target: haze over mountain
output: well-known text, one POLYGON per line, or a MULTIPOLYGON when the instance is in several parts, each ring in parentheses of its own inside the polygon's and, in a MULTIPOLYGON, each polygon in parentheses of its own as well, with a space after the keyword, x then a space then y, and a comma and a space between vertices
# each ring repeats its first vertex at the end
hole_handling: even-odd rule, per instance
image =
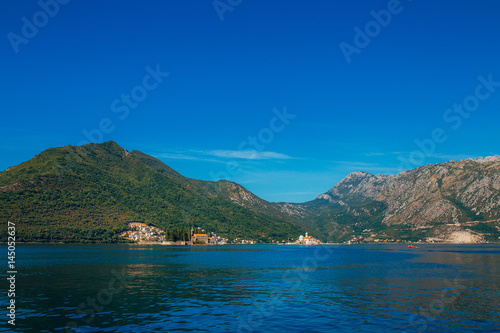
POLYGON ((301 204, 273 203, 263 200, 236 183, 225 181, 210 182, 186 178, 156 158, 137 151, 127 151, 113 141, 104 143, 62 147, 45 150, 28 161, 0 173, 0 218, 17 222, 19 240, 28 241, 120 241, 118 234, 126 229, 129 221, 141 221, 166 229, 201 227, 229 238, 244 238, 268 241, 295 238, 306 231, 325 241, 396 241, 439 240, 472 242, 483 241, 498 241, 500 236, 500 156, 429 165, 394 175, 374 175, 364 172, 351 173, 329 191, 319 195, 315 200, 301 204))

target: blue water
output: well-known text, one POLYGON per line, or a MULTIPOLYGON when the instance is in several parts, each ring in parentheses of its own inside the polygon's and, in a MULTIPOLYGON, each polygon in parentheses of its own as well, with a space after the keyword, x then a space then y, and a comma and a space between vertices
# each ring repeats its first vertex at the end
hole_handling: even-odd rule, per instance
MULTIPOLYGON (((462 246, 440 245, 423 245, 412 250, 403 245, 326 246, 262 246, 175 247, 126 245, 20 245, 17 250, 16 327, 9 325, 5 315, 0 332, 167 332, 190 331, 216 332, 500 332, 500 246, 486 245, 462 246)), ((3 310, 7 304, 7 283, 0 297, 3 310)))

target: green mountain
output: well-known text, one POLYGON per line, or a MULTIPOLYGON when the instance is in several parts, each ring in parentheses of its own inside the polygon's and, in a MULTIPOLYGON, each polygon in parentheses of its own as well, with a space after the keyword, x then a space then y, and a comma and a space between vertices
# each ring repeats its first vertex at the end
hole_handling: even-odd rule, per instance
MULTIPOLYGON (((0 219, 16 223, 17 241, 113 242, 121 241, 119 234, 128 229, 128 221, 142 221, 173 233, 186 232, 194 225, 231 239, 242 238, 266 241, 295 238, 305 231, 298 224, 271 204, 255 196, 238 184, 225 181, 212 182, 195 180, 184 177, 157 159, 137 151, 128 152, 113 141, 100 144, 90 144, 83 146, 68 146, 46 150, 28 161, 0 172, 0 219)), ((2 223, 2 234, 5 239, 6 223, 2 223)))

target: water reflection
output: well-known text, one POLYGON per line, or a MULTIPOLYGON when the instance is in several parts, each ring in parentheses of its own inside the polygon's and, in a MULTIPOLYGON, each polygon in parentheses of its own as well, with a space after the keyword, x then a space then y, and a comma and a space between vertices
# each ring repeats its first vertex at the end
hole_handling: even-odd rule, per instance
MULTIPOLYGON (((498 283, 500 272, 500 246, 441 246, 429 245, 410 250, 402 246, 333 246, 319 258, 316 247, 276 246, 174 247, 109 245, 97 246, 65 245, 23 245, 19 251, 19 305, 17 330, 23 332, 64 332, 69 323, 84 332, 136 332, 192 330, 197 331, 220 331, 289 332, 342 331, 353 330, 365 332, 382 331, 485 331, 497 328, 500 323, 500 292, 498 283)), ((0 298, 3 305, 7 300, 3 294, 0 298)))

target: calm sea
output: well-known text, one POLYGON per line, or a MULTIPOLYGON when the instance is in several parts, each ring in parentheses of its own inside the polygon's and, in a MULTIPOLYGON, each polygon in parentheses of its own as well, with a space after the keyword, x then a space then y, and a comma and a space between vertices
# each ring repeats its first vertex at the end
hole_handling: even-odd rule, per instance
MULTIPOLYGON (((0 332, 168 332, 187 331, 220 332, 500 332, 500 246, 486 245, 462 246, 440 245, 420 245, 413 249, 397 245, 331 246, 258 246, 181 247, 109 245, 19 245, 17 249, 16 312, 15 328, 7 323, 6 309, 8 284, 4 281, 0 299, 4 312, 0 332)), ((1 271, 6 277, 6 268, 1 271)))

